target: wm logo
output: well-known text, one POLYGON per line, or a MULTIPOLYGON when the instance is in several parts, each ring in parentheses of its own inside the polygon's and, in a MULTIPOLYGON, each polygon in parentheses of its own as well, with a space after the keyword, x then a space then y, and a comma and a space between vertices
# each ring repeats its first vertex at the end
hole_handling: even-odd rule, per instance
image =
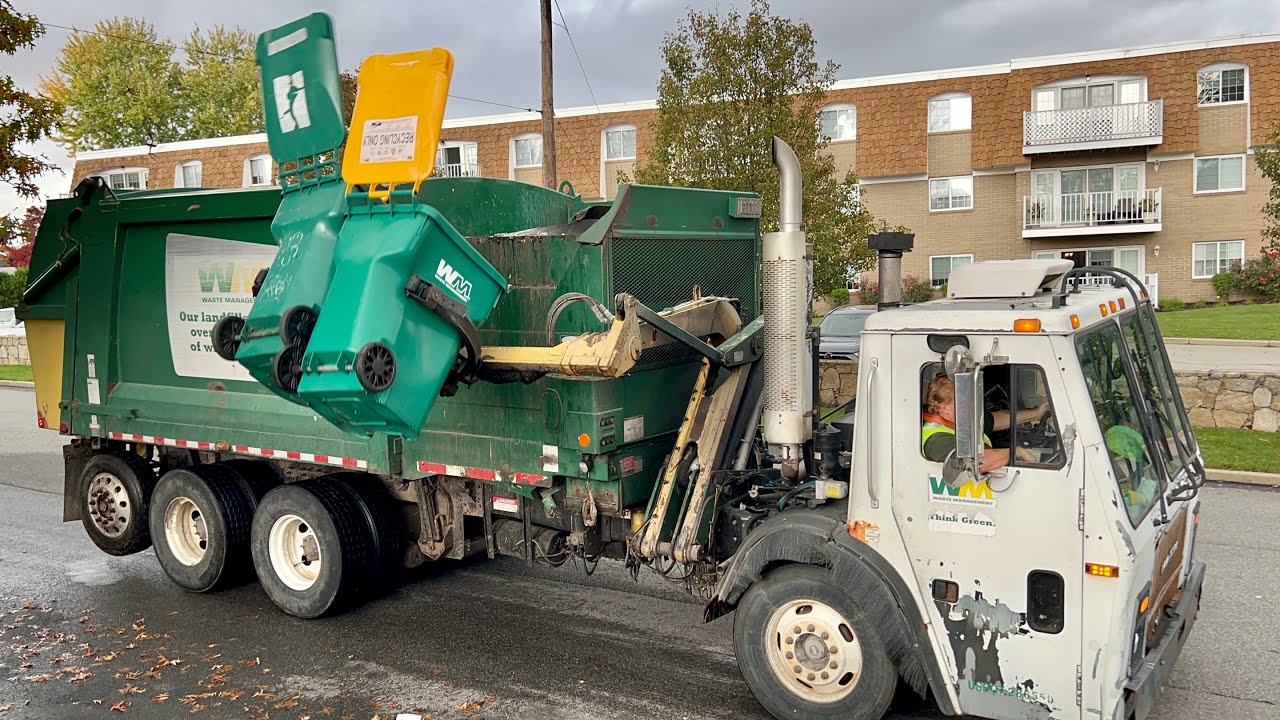
POLYGON ((472 283, 467 280, 442 258, 435 274, 436 279, 443 283, 464 301, 470 301, 472 289, 472 283))
POLYGON ((989 506, 995 504, 994 494, 985 481, 979 482, 970 481, 956 488, 950 487, 942 477, 929 476, 931 499, 936 501, 969 505, 989 506))

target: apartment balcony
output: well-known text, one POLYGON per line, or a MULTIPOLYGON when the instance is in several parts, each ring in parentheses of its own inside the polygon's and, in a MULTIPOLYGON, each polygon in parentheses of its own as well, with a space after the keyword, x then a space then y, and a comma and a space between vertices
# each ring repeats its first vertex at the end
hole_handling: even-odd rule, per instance
POLYGON ((1022 238, 1034 238, 1159 232, 1162 228, 1161 188, 1138 191, 1121 191, 1024 196, 1023 223, 1022 238))
POLYGON ((480 165, 472 163, 458 163, 456 164, 437 164, 433 173, 435 177, 457 178, 464 177, 482 177, 480 165))
POLYGON ((1024 113, 1024 154, 1033 154, 1115 148, 1126 148, 1158 145, 1163 142, 1163 100, 1060 110, 1028 111, 1024 113))

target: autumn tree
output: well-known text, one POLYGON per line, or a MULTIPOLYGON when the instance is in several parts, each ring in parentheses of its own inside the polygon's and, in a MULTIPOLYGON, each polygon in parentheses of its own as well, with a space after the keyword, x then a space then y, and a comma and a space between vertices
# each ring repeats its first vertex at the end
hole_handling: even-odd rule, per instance
POLYGON ((69 152, 261 132, 264 127, 260 77, 254 56, 254 36, 243 30, 216 26, 203 33, 196 27, 181 44, 183 63, 177 59, 179 47, 159 34, 146 19, 125 17, 99 21, 90 32, 73 32, 56 61, 53 74, 43 80, 44 91, 64 106, 56 138, 69 152))
MULTIPOLYGON (((0 181, 11 186, 22 197, 36 197, 40 192, 34 180, 43 173, 57 168, 43 156, 25 151, 19 146, 36 142, 50 133, 60 113, 60 107, 51 99, 19 89, 11 76, 0 74, 0 181)), ((17 13, 9 0, 0 0, 0 54, 11 55, 20 50, 33 47, 36 39, 43 35, 44 29, 35 16, 17 13)))
POLYGON ((869 268, 875 259, 865 244, 873 219, 858 201, 855 177, 850 173, 840 176, 818 130, 819 112, 837 70, 835 62, 817 60, 816 42, 809 24, 772 15, 768 0, 754 0, 745 17, 732 8, 723 14, 691 12, 663 41, 662 52, 666 65, 658 84, 658 115, 653 124, 654 145, 635 172, 639 183, 757 192, 763 199, 763 224, 766 230, 776 229, 778 218, 778 173, 771 160, 772 136, 786 139, 800 159, 804 180, 803 209, 808 237, 816 249, 814 291, 824 294, 844 285, 848 274, 869 268))
POLYGON ((29 206, 20 221, 6 217, 6 226, 3 232, 6 236, 7 246, 7 265, 22 268, 29 267, 36 234, 43 219, 45 212, 44 206, 29 206))
POLYGON ((1262 234, 1271 249, 1280 251, 1280 125, 1269 136, 1267 144, 1257 149, 1255 153, 1255 159, 1260 171, 1270 182, 1268 199, 1263 208, 1262 212, 1265 224, 1262 234))

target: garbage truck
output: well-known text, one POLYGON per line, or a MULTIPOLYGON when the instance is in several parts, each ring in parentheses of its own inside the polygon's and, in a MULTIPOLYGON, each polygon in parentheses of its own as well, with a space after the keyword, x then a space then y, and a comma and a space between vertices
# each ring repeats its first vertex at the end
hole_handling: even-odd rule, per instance
POLYGON ((944 714, 994 718, 1144 719, 1196 622, 1206 568, 1195 552, 1205 470, 1144 285, 1125 270, 1042 260, 985 261, 954 269, 944 299, 902 304, 900 268, 911 234, 874 234, 882 301, 862 332, 856 396, 840 408, 819 407, 817 333, 811 324, 813 251, 804 226, 800 162, 781 138, 771 148, 779 179, 779 225, 762 229, 758 194, 625 184, 611 201, 587 202, 565 183, 558 191, 500 179, 435 177, 431 166, 452 59, 443 49, 366 61, 350 130, 342 125, 330 22, 319 13, 263 34, 258 45, 278 187, 117 191, 92 177, 47 206, 21 307, 33 365, 37 425, 65 436, 64 521, 78 521, 101 550, 119 556, 149 549, 178 588, 202 594, 254 579, 282 612, 308 619, 342 610, 386 590, 405 569, 432 562, 505 556, 554 567, 617 561, 634 573, 654 571, 704 601, 707 622, 731 615, 734 650, 746 686, 775 718, 882 718, 899 687, 933 701, 944 714))

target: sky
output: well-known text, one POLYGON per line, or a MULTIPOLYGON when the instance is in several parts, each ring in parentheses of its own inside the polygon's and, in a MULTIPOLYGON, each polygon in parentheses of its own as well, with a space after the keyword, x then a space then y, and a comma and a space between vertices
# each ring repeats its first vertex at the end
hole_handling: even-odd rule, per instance
MULTIPOLYGON (((771 0, 773 13, 808 22, 814 29, 819 57, 836 61, 840 79, 1005 62, 1013 58, 1280 31, 1280 2, 1273 0, 821 0, 771 0)), ((257 33, 319 10, 333 17, 340 65, 353 70, 366 56, 442 46, 456 56, 451 93, 522 108, 540 104, 538 0, 220 0, 214 3, 175 0, 13 0, 16 8, 51 24, 86 28, 111 15, 148 17, 160 34, 178 40, 198 24, 239 26, 257 33)), ((749 0, 556 0, 569 32, 555 27, 555 97, 557 108, 654 98, 661 67, 660 42, 692 8, 702 11, 749 7, 749 0), (581 59, 581 69, 569 41, 570 35, 581 59)), ((21 87, 32 89, 50 69, 69 32, 51 27, 34 49, 0 59, 0 72, 11 74, 21 87)), ((39 184, 48 197, 69 191, 72 160, 59 146, 44 141, 35 148, 64 170, 43 175, 39 184)), ((454 118, 516 111, 512 108, 451 99, 446 116, 454 118)), ((19 212, 30 203, 0 184, 0 214, 19 212)))

